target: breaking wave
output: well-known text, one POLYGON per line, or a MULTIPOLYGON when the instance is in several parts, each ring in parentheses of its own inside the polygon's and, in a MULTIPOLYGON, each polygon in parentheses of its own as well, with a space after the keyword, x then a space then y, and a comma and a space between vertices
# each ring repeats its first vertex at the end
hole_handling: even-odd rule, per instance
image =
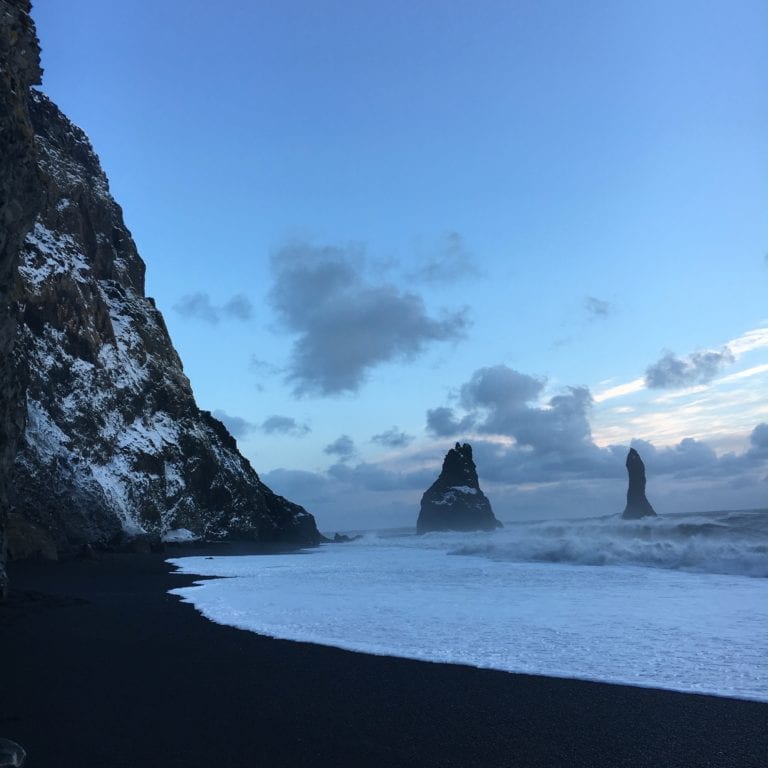
POLYGON ((513 562, 548 562, 595 566, 608 565, 629 565, 710 573, 768 578, 768 510, 743 510, 692 514, 676 514, 630 521, 614 516, 598 518, 521 523, 507 523, 505 529, 494 534, 473 536, 470 542, 462 535, 463 544, 449 548, 450 554, 482 556, 494 560, 513 562))

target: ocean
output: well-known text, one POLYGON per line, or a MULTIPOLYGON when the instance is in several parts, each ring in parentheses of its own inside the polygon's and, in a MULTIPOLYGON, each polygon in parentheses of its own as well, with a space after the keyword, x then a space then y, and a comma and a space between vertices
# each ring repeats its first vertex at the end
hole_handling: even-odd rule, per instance
POLYGON ((369 532, 349 543, 326 545, 297 554, 246 556, 183 557, 170 560, 180 573, 222 577, 172 591, 213 621, 281 639, 310 642, 361 652, 527 673, 604 681, 768 701, 768 509, 676 515, 627 522, 617 517, 505 523, 505 529, 490 533, 433 533, 418 537, 412 530, 369 532))

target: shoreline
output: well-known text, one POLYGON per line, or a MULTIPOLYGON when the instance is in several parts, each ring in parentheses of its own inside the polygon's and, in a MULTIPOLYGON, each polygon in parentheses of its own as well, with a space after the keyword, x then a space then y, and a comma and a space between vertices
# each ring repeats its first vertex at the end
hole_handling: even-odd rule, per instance
MULTIPOLYGON (((576 675, 562 669, 541 671, 537 670, 507 669, 501 666, 463 661, 446 660, 438 658, 395 653, 365 645, 356 647, 353 643, 346 645, 324 640, 300 638, 281 635, 272 635, 250 626, 247 621, 242 624, 228 623, 208 614, 204 606, 200 607, 194 597, 178 594, 181 590, 194 589, 207 581, 230 578, 230 576, 189 570, 181 570, 182 566, 176 562, 185 558, 186 554, 166 559, 172 568, 171 574, 192 578, 194 582, 190 585, 185 584, 172 590, 172 594, 193 608, 204 619, 218 625, 240 630, 282 642, 299 643, 314 647, 334 648, 338 650, 389 659, 397 659, 469 669, 481 669, 513 675, 562 680, 568 680, 647 689, 663 692, 687 694, 751 702, 768 706, 768 697, 714 689, 668 687, 662 682, 642 682, 626 678, 593 677, 576 675)), ((282 554, 286 552, 251 552, 247 548, 242 551, 222 553, 215 555, 256 556, 264 554, 282 554)), ((191 553, 189 557, 202 557, 207 560, 211 559, 210 552, 191 553)), ((311 550, 289 551, 288 554, 311 554, 311 550)))
MULTIPOLYGON (((184 546, 148 554, 110 554, 83 561, 11 563, 11 600, 0 608, 0 653, 4 660, 0 696, 0 736, 18 741, 28 752, 28 768, 67 765, 119 768, 123 766, 441 766, 561 766, 593 768, 623 766, 764 766, 768 747, 768 703, 564 678, 532 676, 472 667, 366 654, 302 642, 279 640, 213 623, 168 591, 209 577, 176 573, 167 558, 223 554, 222 545, 184 546)), ((226 554, 258 554, 262 547, 225 545, 226 554)))

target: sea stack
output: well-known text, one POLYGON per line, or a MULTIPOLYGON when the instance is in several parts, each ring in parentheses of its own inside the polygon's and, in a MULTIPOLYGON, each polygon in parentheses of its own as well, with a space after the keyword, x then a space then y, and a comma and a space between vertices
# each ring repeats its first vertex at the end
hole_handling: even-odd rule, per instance
POLYGON ((417 523, 417 532, 421 534, 432 531, 462 531, 493 530, 503 526, 494 515, 489 501, 480 488, 471 446, 467 443, 461 444, 457 442, 454 448, 450 449, 445 457, 440 475, 422 497, 420 512, 417 523))
POLYGON ((634 448, 630 448, 626 461, 629 481, 627 495, 627 505, 622 515, 623 519, 636 519, 648 516, 657 516, 648 500, 645 493, 646 482, 645 467, 640 455, 634 448))

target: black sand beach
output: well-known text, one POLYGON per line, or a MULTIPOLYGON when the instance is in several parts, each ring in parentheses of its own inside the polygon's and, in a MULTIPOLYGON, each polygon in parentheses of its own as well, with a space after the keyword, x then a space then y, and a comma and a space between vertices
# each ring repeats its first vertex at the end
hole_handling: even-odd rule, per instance
POLYGON ((0 609, 0 736, 17 740, 28 750, 28 768, 218 767, 419 766, 550 766, 618 768, 624 766, 740 768, 768 766, 768 704, 577 681, 519 675, 365 655, 301 643, 278 641, 211 623, 166 591, 195 579, 172 574, 164 559, 190 552, 172 550, 163 555, 109 555, 98 559, 60 563, 21 563, 12 567, 12 599, 0 609))

